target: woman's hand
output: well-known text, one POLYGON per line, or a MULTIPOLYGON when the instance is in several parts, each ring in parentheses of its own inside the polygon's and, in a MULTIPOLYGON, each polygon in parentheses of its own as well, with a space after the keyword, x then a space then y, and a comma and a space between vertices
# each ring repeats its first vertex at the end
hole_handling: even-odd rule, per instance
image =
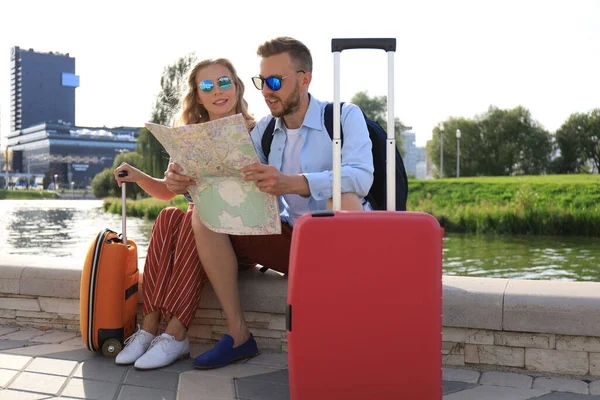
POLYGON ((197 183, 189 177, 180 173, 184 171, 180 166, 174 163, 169 163, 168 167, 164 174, 165 180, 164 180, 168 190, 174 193, 179 194, 183 194, 187 193, 187 187, 197 183))
POLYGON ((118 185, 120 188, 123 182, 139 182, 145 175, 141 171, 134 167, 124 162, 120 166, 115 169, 113 173, 115 178, 118 183, 118 185), (126 171, 127 175, 121 178, 118 173, 122 171, 126 171))

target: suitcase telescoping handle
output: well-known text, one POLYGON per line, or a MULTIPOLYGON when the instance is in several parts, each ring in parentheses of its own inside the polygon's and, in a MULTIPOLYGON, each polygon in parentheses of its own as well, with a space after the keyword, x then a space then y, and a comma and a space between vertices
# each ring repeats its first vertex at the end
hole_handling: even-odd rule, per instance
POLYGON ((396 202, 395 197, 395 154, 396 148, 394 126, 395 128, 394 113, 394 54, 396 50, 396 38, 338 38, 332 40, 332 50, 334 57, 334 95, 333 118, 334 133, 333 146, 333 211, 341 210, 341 155, 340 112, 340 55, 343 50, 354 49, 380 49, 386 51, 388 55, 388 85, 387 108, 387 161, 386 165, 387 211, 394 211, 396 202))
MULTIPOLYGON (((122 188, 122 237, 123 243, 126 247, 128 244, 126 234, 126 185, 123 181, 121 186, 122 188)), ((119 177, 123 177, 127 176, 127 171, 120 171, 118 174, 119 177)))

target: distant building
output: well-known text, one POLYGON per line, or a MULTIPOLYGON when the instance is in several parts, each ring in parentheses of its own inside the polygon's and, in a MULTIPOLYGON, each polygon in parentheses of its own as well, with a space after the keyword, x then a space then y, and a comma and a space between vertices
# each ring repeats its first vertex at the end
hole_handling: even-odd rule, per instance
POLYGON ((426 161, 425 148, 416 146, 416 134, 409 130, 402 132, 405 155, 403 158, 404 163, 407 174, 418 179, 425 179, 426 175, 426 161))
POLYGON ((132 151, 136 149, 138 133, 141 128, 135 127, 100 128, 96 127, 79 127, 62 123, 47 122, 12 132, 8 137, 8 145, 12 155, 11 173, 15 173, 21 177, 29 175, 39 178, 40 183, 43 176, 52 178, 54 174, 58 175, 57 181, 64 184, 74 182, 77 187, 89 185, 94 176, 104 169, 112 166, 115 157, 120 153, 132 151))
POLYGON ((75 59, 68 54, 63 54, 52 52, 47 53, 37 52, 32 49, 24 50, 16 46, 11 49, 11 132, 48 121, 62 121, 68 124, 75 125, 75 90, 79 85, 79 78, 75 73, 75 59))
POLYGON ((111 167, 115 157, 120 153, 135 150, 139 127, 119 127, 115 128, 83 127, 76 126, 75 117, 75 90, 79 85, 79 76, 75 75, 75 59, 67 54, 52 52, 45 53, 13 47, 11 54, 11 131, 8 137, 8 151, 10 155, 10 180, 14 183, 14 179, 35 178, 40 184, 45 177, 45 183, 54 182, 55 174, 57 183, 66 184, 73 182, 77 187, 89 185, 94 176, 106 168, 111 167))

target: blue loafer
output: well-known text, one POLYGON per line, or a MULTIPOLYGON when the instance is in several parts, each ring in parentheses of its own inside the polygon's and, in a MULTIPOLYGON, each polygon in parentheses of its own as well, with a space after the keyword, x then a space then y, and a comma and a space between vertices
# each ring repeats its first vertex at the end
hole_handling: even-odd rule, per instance
POLYGON ((210 350, 196 357, 193 362, 194 368, 203 369, 209 369, 222 367, 236 361, 256 356, 258 353, 258 348, 255 340, 251 334, 248 340, 244 343, 236 347, 233 347, 234 341, 230 335, 225 334, 215 346, 210 350))

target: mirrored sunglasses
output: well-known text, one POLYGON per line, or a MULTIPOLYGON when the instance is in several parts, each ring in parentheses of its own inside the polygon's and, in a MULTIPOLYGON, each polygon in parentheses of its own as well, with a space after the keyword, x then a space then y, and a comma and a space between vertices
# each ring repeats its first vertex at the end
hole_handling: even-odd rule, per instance
POLYGON ((258 90, 262 90, 265 83, 269 89, 273 91, 277 91, 281 89, 282 81, 287 78, 291 76, 295 75, 299 73, 303 73, 306 71, 301 70, 295 71, 297 72, 282 77, 272 76, 265 78, 258 76, 252 77, 253 84, 258 90))
MULTIPOLYGON (((232 85, 232 80, 228 77, 222 77, 218 79, 217 84, 222 90, 226 90, 230 89, 232 85)), ((200 81, 199 87, 202 91, 208 93, 212 91, 214 87, 214 84, 212 80, 206 80, 200 81)))

